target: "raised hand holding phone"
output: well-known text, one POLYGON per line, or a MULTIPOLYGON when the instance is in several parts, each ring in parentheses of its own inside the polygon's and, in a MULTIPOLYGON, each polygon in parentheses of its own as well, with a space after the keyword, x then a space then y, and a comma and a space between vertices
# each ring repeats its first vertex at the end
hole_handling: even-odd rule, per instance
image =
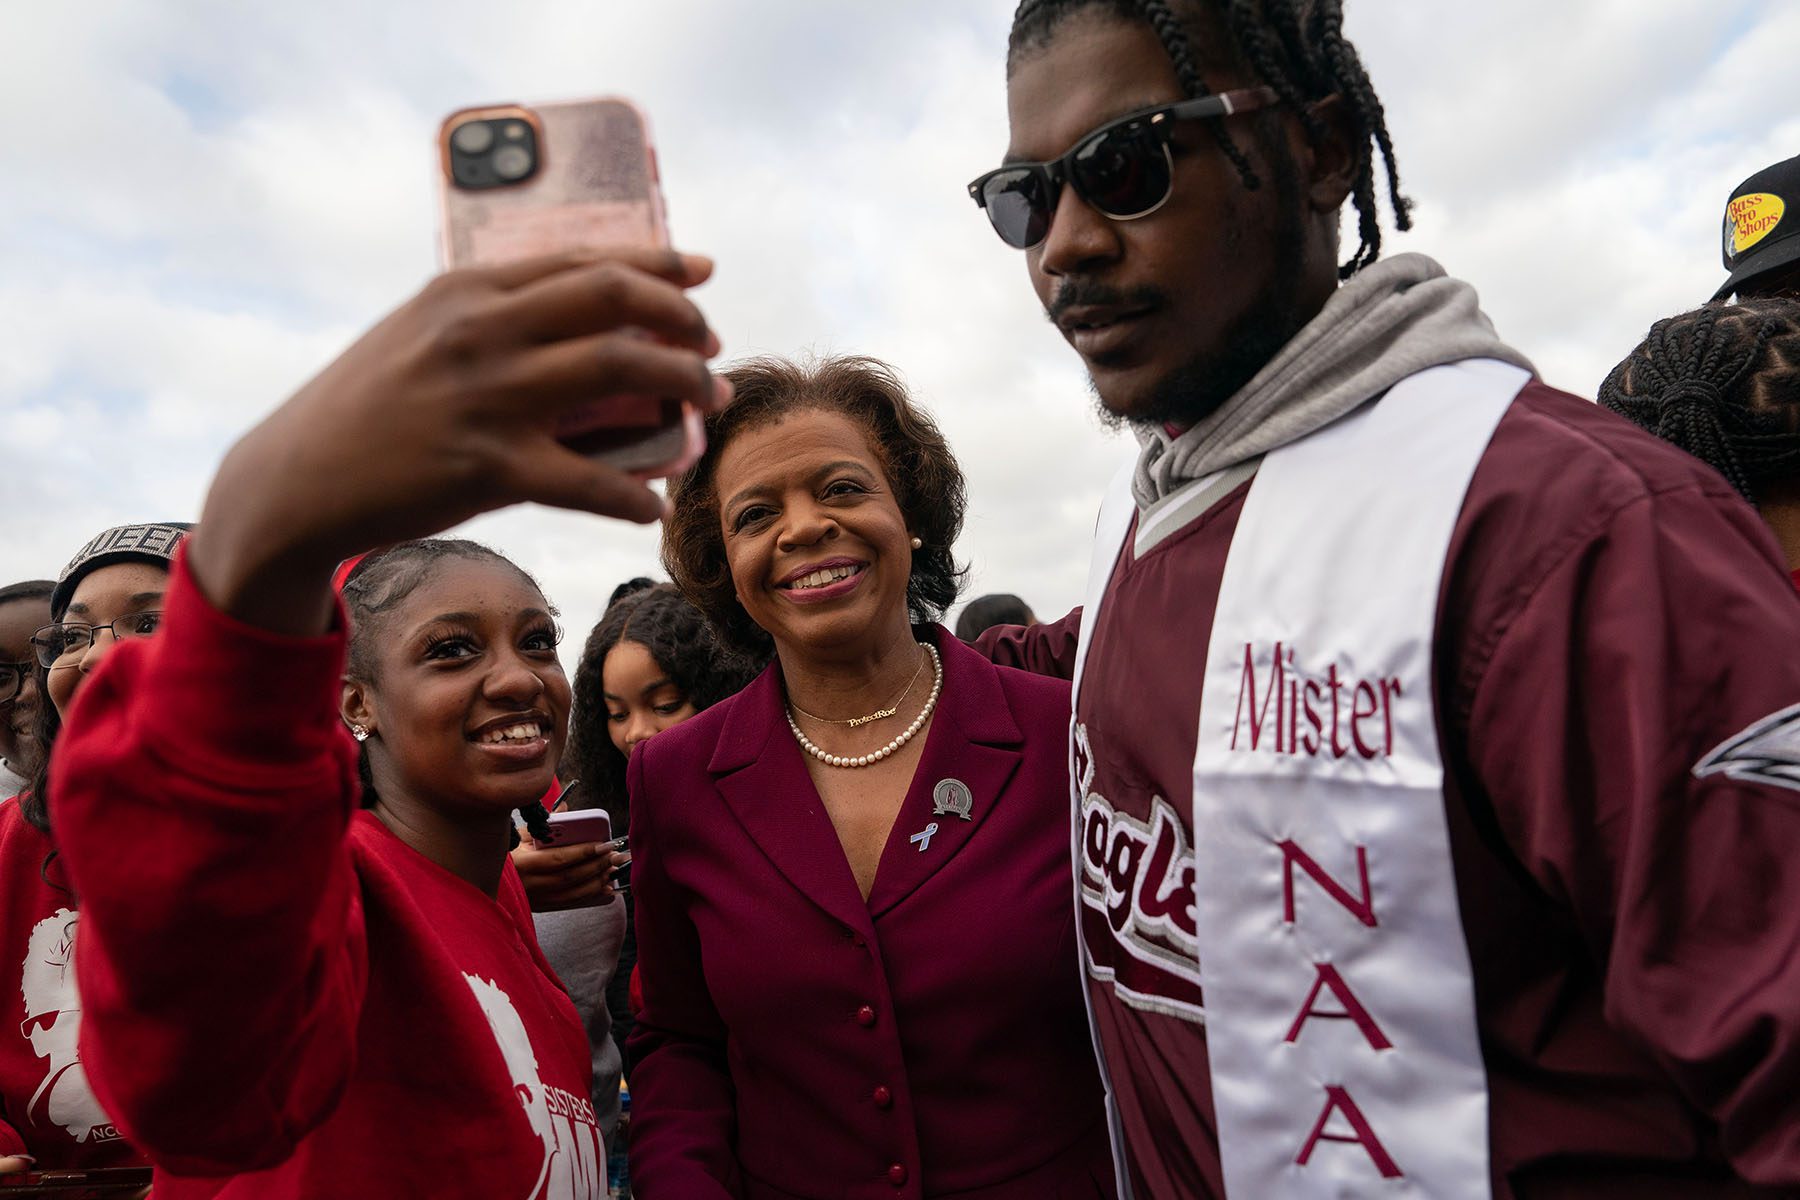
POLYGON ((374 545, 429 535, 483 512, 529 501, 648 523, 661 515, 663 500, 625 470, 594 461, 557 440, 560 419, 571 409, 614 394, 667 394, 709 411, 727 403, 731 388, 705 365, 720 344, 686 291, 711 275, 711 260, 660 248, 619 248, 573 251, 501 266, 454 270, 434 280, 367 333, 231 449, 216 476, 187 554, 196 578, 216 607, 253 625, 295 635, 323 631, 333 611, 329 577, 337 561, 374 545))
MULTIPOLYGON (((571 248, 669 246, 666 213, 647 117, 635 104, 617 96, 536 105, 502 104, 459 110, 445 119, 439 132, 444 261, 450 267, 499 265, 571 248)), ((558 430, 566 444, 597 459, 647 478, 679 472, 697 458, 704 443, 698 413, 678 396, 650 393, 598 397, 565 413, 558 430)))

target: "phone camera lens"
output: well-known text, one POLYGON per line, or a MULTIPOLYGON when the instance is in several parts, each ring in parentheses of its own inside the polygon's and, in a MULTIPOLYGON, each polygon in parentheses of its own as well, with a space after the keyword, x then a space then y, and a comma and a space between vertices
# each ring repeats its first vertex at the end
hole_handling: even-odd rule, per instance
POLYGON ((516 142, 524 140, 526 135, 526 127, 523 123, 515 121, 506 124, 503 129, 503 135, 506 140, 516 142))
POLYGON ((504 180, 515 181, 523 178, 531 172, 533 164, 531 154, 521 146, 507 145, 499 149, 492 157, 491 162, 495 174, 504 180))
POLYGON ((451 135, 451 143, 453 148, 465 154, 474 155, 484 153, 494 142, 493 129, 487 122, 471 121, 456 128, 451 135))

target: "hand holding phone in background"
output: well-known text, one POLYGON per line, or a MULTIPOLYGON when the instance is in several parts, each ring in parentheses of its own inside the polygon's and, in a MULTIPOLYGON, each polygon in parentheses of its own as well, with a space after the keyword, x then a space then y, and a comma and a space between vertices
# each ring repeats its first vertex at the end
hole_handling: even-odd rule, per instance
MULTIPOLYGON (((451 267, 501 265, 560 251, 609 247, 668 248, 666 209, 644 114, 627 100, 606 98, 535 106, 503 105, 463 109, 445 119, 439 133, 445 264, 451 267)), ((678 473, 697 457, 702 446, 699 414, 679 396, 651 393, 600 397, 563 413, 558 428, 565 445, 643 478, 678 473)))
POLYGON ((625 887, 623 875, 630 862, 629 852, 611 842, 581 842, 563 846, 543 847, 527 839, 512 852, 512 859, 524 886, 531 909, 535 912, 548 912, 607 904, 625 887))
POLYGON ((628 886, 626 878, 630 860, 625 838, 613 839, 612 821, 602 808, 566 809, 569 796, 581 785, 572 779, 550 805, 548 840, 526 834, 511 854, 533 912, 548 912, 607 904, 628 886))

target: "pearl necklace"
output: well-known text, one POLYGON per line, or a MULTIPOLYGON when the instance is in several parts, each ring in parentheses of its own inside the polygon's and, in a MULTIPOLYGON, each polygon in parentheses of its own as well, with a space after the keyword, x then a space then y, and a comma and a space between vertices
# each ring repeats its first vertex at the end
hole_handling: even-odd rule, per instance
POLYGON ((840 756, 827 753, 805 736, 796 722, 792 705, 785 706, 788 724, 800 747, 809 754, 827 765, 844 768, 854 768, 872 765, 895 753, 916 735, 930 717, 941 694, 943 679, 940 656, 934 646, 929 643, 920 643, 930 656, 934 674, 934 682, 930 693, 920 713, 902 733, 879 750, 860 756, 840 756))

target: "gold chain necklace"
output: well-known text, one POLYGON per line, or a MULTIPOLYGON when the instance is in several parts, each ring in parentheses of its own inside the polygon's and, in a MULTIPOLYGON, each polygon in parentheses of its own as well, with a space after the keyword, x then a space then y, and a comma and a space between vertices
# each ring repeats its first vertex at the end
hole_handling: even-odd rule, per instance
MULTIPOLYGON (((892 705, 865 716, 847 719, 834 719, 819 717, 801 708, 789 698, 789 706, 798 714, 820 723, 839 724, 854 728, 896 715, 900 706, 910 694, 921 675, 927 662, 932 661, 932 656, 921 657, 919 666, 903 692, 892 705)), ((929 646, 924 643, 918 644, 929 651, 929 646)))
POLYGON ((934 684, 921 712, 905 731, 880 749, 862 756, 840 756, 830 754, 809 740, 799 728, 790 702, 785 715, 794 737, 805 752, 827 765, 843 768, 867 767, 883 760, 907 744, 920 730, 933 712, 940 696, 943 683, 942 667, 937 650, 928 643, 922 643, 934 668, 934 684))

